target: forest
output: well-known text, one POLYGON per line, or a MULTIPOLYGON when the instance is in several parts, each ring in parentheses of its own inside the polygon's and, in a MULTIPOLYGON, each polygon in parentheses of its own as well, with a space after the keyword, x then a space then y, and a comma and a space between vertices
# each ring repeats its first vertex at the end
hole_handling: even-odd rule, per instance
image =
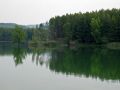
POLYGON ((42 24, 42 23, 35 26, 37 27, 33 28, 26 28, 19 25, 16 25, 15 28, 5 28, 0 27, 0 41, 9 42, 19 42, 17 43, 23 42, 27 42, 38 43, 42 41, 61 41, 69 45, 72 42, 79 44, 79 43, 83 43, 92 44, 90 43, 99 44, 105 44, 111 42, 120 42, 120 9, 116 9, 112 8, 114 9, 108 9, 106 10, 102 9, 98 11, 95 11, 83 13, 81 12, 73 14, 68 14, 61 16, 56 16, 51 18, 48 23, 42 24))
POLYGON ((109 10, 108 8, 107 10, 101 9, 103 10, 89 12, 83 13, 81 12, 73 14, 67 14, 62 16, 58 16, 51 18, 49 22, 49 26, 51 33, 52 38, 53 40, 57 40, 61 39, 68 43, 68 44, 72 41, 74 41, 80 43, 94 43, 99 44, 113 42, 120 42, 120 9, 113 9, 109 10))

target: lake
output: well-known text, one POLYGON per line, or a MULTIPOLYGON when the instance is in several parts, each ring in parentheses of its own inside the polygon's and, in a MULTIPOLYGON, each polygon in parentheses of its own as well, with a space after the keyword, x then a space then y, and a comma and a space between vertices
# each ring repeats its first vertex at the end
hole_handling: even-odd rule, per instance
POLYGON ((77 49, 61 48, 28 48, 27 46, 23 47, 14 46, 10 44, 0 43, 0 90, 120 90, 120 50, 108 49, 101 47, 82 47, 77 49))

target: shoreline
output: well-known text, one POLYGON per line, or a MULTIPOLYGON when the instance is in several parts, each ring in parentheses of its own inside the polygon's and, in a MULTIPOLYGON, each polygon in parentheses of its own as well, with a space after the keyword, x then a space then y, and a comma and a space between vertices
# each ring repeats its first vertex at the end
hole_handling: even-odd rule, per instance
MULTIPOLYGON (((69 47, 71 48, 82 47, 104 47, 110 49, 120 49, 120 42, 108 42, 110 43, 103 44, 89 43, 82 43, 72 44, 71 43, 69 47)), ((62 43, 58 41, 44 41, 34 42, 30 41, 26 43, 28 43, 28 46, 33 47, 43 47, 41 46, 48 47, 58 47, 56 46, 68 47, 68 45, 62 42, 62 43)), ((0 43, 7 43, 16 44, 11 41, 0 41, 0 43)))

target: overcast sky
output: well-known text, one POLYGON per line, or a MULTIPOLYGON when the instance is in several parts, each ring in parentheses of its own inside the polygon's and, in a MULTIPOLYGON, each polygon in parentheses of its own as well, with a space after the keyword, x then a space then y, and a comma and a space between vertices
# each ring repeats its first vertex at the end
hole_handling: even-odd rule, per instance
POLYGON ((27 24, 35 24, 48 21, 51 17, 58 15, 62 15, 68 13, 83 12, 102 9, 120 8, 120 0, 0 0, 0 22, 9 23, 27 24))

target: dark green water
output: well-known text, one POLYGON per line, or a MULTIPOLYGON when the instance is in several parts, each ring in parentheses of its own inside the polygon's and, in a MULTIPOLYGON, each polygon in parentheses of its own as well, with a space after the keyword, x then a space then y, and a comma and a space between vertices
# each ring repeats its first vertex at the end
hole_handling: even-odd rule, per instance
POLYGON ((120 88, 120 50, 115 50, 103 48, 87 47, 75 49, 61 48, 51 49, 53 48, 42 48, 40 49, 36 48, 20 47, 14 46, 10 44, 0 43, 0 90, 81 90, 111 90, 119 90, 120 88))

